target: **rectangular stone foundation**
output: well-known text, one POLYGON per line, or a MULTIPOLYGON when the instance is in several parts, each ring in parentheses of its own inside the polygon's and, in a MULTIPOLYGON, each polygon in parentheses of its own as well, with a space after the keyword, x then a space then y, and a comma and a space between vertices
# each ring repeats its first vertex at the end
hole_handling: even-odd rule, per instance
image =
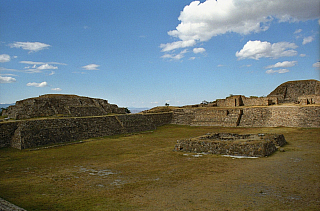
POLYGON ((224 155, 241 156, 260 157, 269 156, 278 149, 276 148, 286 144, 286 141, 283 135, 275 134, 249 134, 243 135, 228 133, 210 133, 203 136, 187 139, 182 140, 178 140, 175 146, 174 151, 190 152, 197 153, 219 154, 224 155))

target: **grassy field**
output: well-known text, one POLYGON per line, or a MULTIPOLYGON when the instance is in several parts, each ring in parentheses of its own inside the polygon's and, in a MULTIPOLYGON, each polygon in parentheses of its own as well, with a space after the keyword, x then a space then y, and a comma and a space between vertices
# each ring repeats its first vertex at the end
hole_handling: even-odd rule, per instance
POLYGON ((168 125, 160 127, 156 130, 132 135, 122 135, 86 140, 84 143, 38 150, 18 150, 10 148, 0 149, 0 197, 28 210, 184 210, 320 210, 320 129, 284 128, 242 128, 198 127, 168 125), (202 135, 209 132, 256 133, 280 133, 284 135, 288 143, 284 148, 285 152, 277 152, 268 158, 248 159, 236 159, 215 155, 204 155, 186 154, 172 151, 177 139, 187 138, 202 135))

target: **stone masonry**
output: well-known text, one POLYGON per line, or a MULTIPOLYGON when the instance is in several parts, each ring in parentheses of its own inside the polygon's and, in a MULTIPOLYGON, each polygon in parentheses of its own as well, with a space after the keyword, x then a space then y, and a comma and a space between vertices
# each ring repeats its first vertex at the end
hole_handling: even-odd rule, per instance
POLYGON ((100 137, 128 133, 132 133, 156 129, 159 126, 170 123, 172 118, 172 113, 160 113, 156 114, 138 114, 116 115, 92 117, 65 118, 30 120, 26 120, 11 122, 0 122, 0 147, 8 147, 10 146, 19 149, 23 149, 50 144, 55 144, 81 140, 96 137, 100 137))
POLYGON ((4 110, 2 115, 14 119, 25 119, 41 117, 58 116, 74 117, 91 116, 99 116, 106 115, 111 113, 120 114, 125 114, 125 108, 120 108, 116 105, 113 104, 109 104, 107 100, 98 99, 94 98, 82 97, 75 95, 70 95, 48 94, 35 98, 31 98, 19 101, 17 101, 15 105, 10 107, 6 110, 4 110))
POLYGON ((178 140, 175 146, 174 151, 201 153, 216 154, 238 156, 263 157, 270 155, 278 149, 276 148, 286 144, 286 141, 283 135, 273 134, 249 134, 243 135, 227 133, 210 133, 203 136, 187 139, 182 140, 178 140))
POLYGON ((289 81, 280 85, 273 91, 267 96, 270 97, 274 97, 278 98, 279 103, 290 103, 299 102, 299 97, 305 96, 307 95, 320 96, 320 81, 314 80, 302 80, 300 81, 289 81))

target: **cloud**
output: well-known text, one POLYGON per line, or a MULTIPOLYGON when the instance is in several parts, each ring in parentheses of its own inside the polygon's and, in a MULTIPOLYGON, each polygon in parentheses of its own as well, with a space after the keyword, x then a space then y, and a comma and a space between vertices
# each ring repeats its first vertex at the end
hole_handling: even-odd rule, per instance
POLYGON ((285 61, 283 62, 279 62, 273 65, 270 65, 265 67, 266 69, 273 68, 286 68, 295 66, 297 63, 297 61, 285 61))
POLYGON ((50 90, 57 91, 62 91, 62 89, 60 88, 53 88, 50 90))
POLYGON ((50 75, 49 73, 50 76, 55 74, 55 71, 51 71, 50 75))
MULTIPOLYGON (((40 73, 44 70, 49 70, 58 69, 58 67, 50 64, 61 65, 68 65, 64 63, 54 62, 43 62, 25 61, 20 61, 19 63, 32 65, 33 66, 28 66, 24 68, 26 69, 25 71, 29 73, 40 73)), ((50 75, 53 75, 54 73, 54 71, 52 71, 50 75)))
POLYGON ((206 50, 203 48, 194 48, 193 51, 193 53, 197 54, 198 53, 204 53, 206 50))
POLYGON ((16 79, 12 77, 6 77, 0 76, 0 83, 11 83, 16 82, 16 79))
POLYGON ((258 0, 260 1, 252 0, 207 0, 203 2, 194 1, 184 7, 178 18, 180 22, 175 30, 168 31, 168 35, 176 38, 180 40, 172 43, 162 44, 160 46, 163 50, 161 51, 166 51, 193 46, 195 45, 195 42, 204 42, 210 40, 212 37, 228 33, 236 33, 244 35, 252 33, 257 33, 268 30, 271 24, 276 20, 279 22, 289 22, 302 21, 319 18, 319 0, 310 0, 306 1, 296 0, 285 1, 281 0, 258 0), (187 41, 190 45, 185 45, 187 41))
POLYGON ((315 63, 314 62, 313 67, 320 69, 320 61, 319 61, 315 63))
POLYGON ((47 82, 35 83, 37 82, 33 82, 31 83, 27 83, 27 86, 41 87, 45 87, 49 84, 47 82))
POLYGON ((306 36, 303 40, 302 44, 304 45, 313 41, 315 39, 311 36, 307 37, 306 36))
POLYGON ((266 71, 267 74, 280 73, 286 73, 290 71, 287 69, 282 69, 276 70, 270 69, 266 71))
POLYGON ((8 45, 12 48, 21 48, 25 50, 29 50, 29 53, 38 51, 46 49, 51 46, 49 45, 44 43, 36 42, 14 42, 16 43, 12 43, 8 45))
POLYGON ((186 50, 188 49, 185 49, 180 52, 181 53, 175 54, 166 54, 160 57, 166 59, 179 60, 183 58, 185 53, 189 52, 186 50))
POLYGON ((90 70, 99 70, 97 68, 101 65, 93 64, 88 64, 90 65, 82 66, 83 69, 90 70))
POLYGON ((197 43, 196 42, 195 40, 187 40, 185 41, 179 41, 171 43, 163 44, 160 45, 160 48, 162 48, 162 52, 170 51, 180 48, 192 47, 193 46, 197 43))
POLYGON ((256 40, 257 41, 253 41, 249 40, 244 46, 241 50, 236 52, 236 56, 240 59, 253 59, 258 60, 263 57, 277 59, 275 58, 293 56, 297 55, 297 51, 291 49, 294 49, 298 47, 296 44, 287 42, 281 42, 270 44, 272 43, 267 42, 263 42, 256 40))
POLYGON ((252 65, 253 64, 249 64, 247 65, 242 65, 241 68, 244 67, 251 67, 252 65))
POLYGON ((43 70, 54 69, 58 69, 58 67, 47 64, 44 64, 36 68, 39 70, 43 70))
POLYGON ((11 61, 10 60, 10 56, 6 54, 1 54, 0 57, 0 62, 2 63, 11 61))
POLYGON ((68 65, 64 63, 54 62, 40 62, 26 61, 20 61, 19 63, 27 64, 34 65, 42 65, 47 64, 62 65, 68 65))
POLYGON ((298 29, 293 33, 296 34, 302 32, 302 29, 298 29))
POLYGON ((301 54, 298 56, 303 57, 307 56, 305 55, 307 54, 301 54))

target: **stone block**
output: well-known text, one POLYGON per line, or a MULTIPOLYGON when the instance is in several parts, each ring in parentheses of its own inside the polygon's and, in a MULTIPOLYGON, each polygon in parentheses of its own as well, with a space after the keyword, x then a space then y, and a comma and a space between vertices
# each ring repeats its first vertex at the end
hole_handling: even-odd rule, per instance
POLYGON ((286 141, 283 135, 275 134, 249 134, 243 135, 227 133, 210 133, 203 136, 187 139, 182 140, 178 140, 174 148, 174 151, 201 153, 216 154, 238 156, 261 157, 268 156, 277 150, 277 146, 282 146, 286 144, 286 141))

